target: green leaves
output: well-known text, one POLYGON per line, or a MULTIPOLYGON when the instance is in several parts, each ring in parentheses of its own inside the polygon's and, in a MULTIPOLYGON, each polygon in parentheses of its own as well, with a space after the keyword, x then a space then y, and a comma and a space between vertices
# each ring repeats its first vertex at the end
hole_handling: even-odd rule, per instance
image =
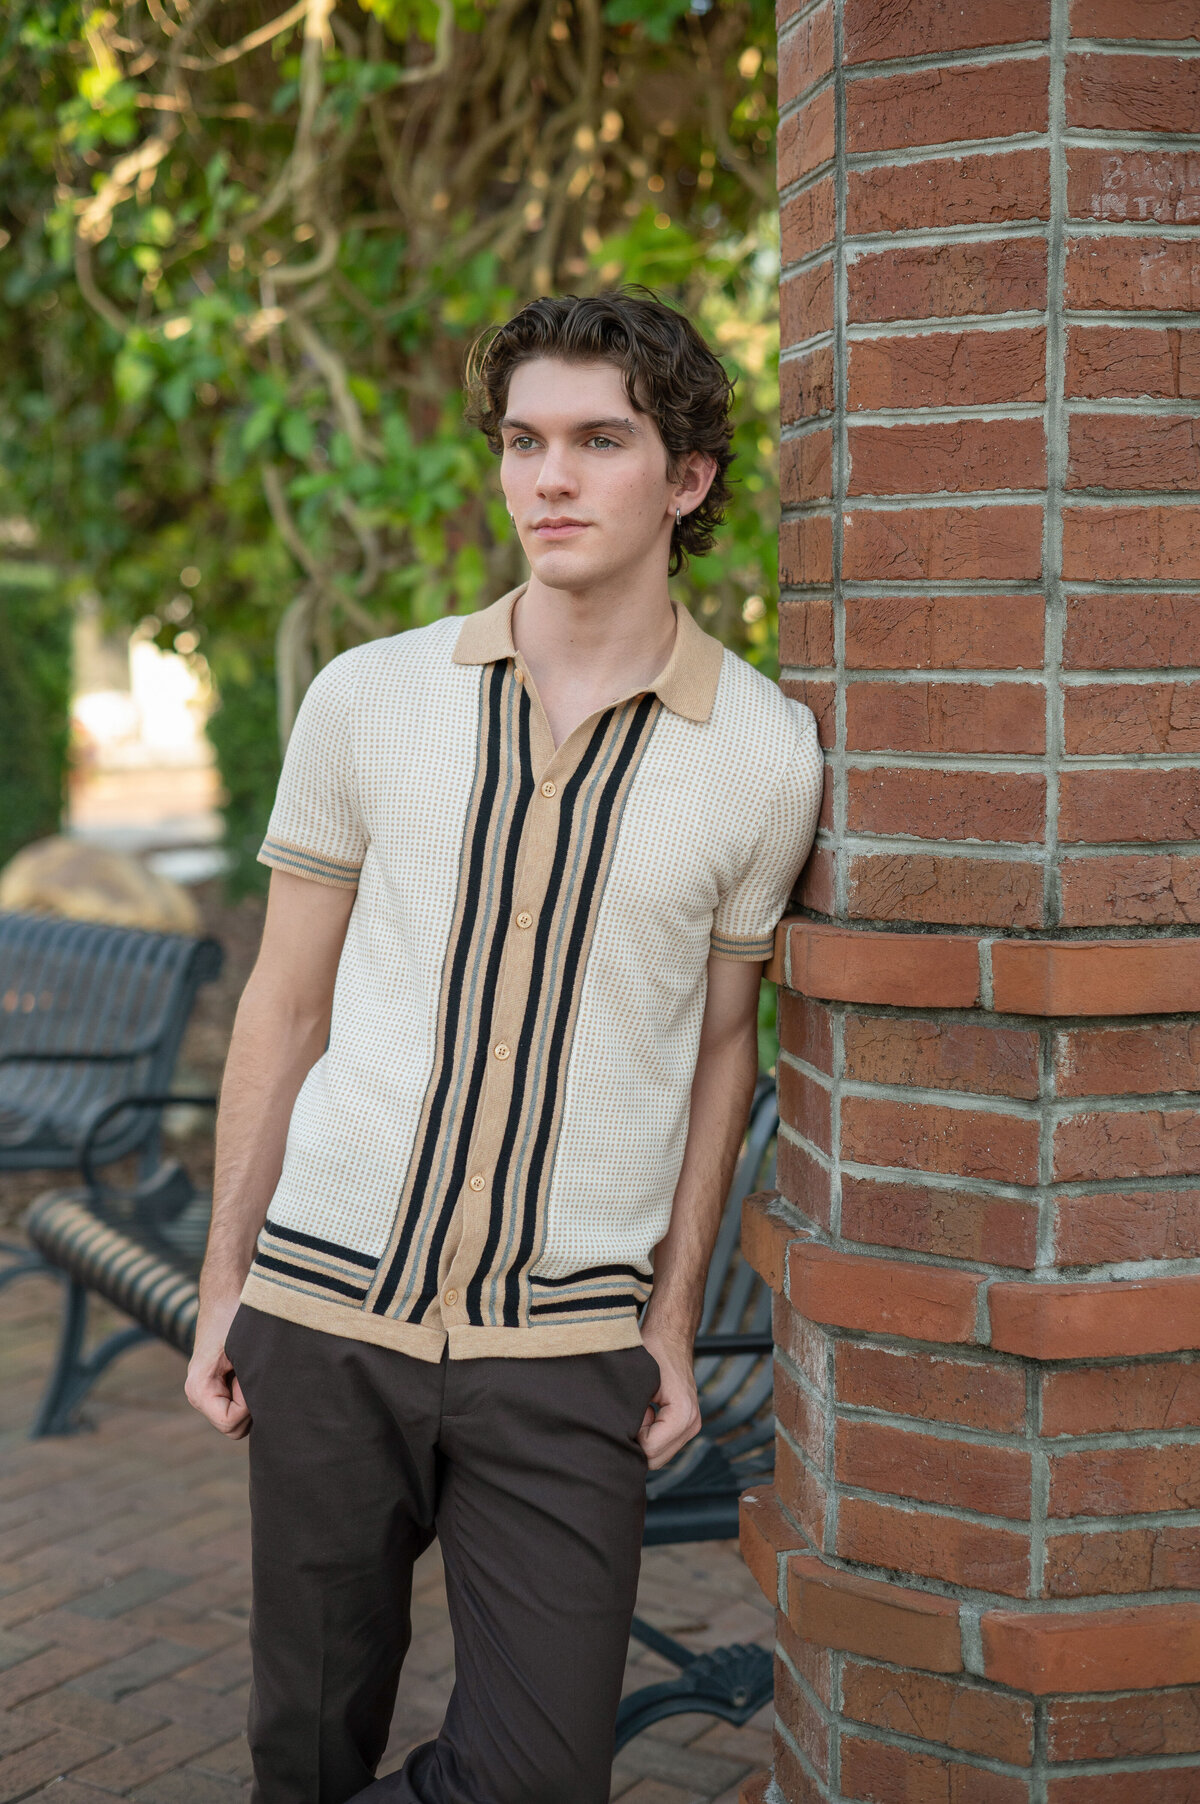
POLYGON ((666 43, 679 19, 691 11, 702 12, 707 10, 706 6, 694 4, 694 0, 606 0, 605 17, 612 24, 639 25, 650 39, 657 43, 666 43))

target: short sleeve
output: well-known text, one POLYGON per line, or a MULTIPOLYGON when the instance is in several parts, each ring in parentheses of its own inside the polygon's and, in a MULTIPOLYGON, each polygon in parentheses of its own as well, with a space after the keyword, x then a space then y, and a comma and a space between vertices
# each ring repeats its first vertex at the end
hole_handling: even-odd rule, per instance
POLYGON ((353 740, 354 654, 344 654, 320 671, 305 695, 292 732, 266 836, 258 855, 259 862, 330 886, 356 888, 368 841, 359 804, 353 740))
POLYGON ((791 703, 797 717, 797 742, 769 799, 751 853, 741 873, 721 897, 714 915, 710 950, 713 956, 742 962, 763 961, 772 955, 775 931, 814 840, 822 796, 823 764, 814 715, 800 703, 791 703))

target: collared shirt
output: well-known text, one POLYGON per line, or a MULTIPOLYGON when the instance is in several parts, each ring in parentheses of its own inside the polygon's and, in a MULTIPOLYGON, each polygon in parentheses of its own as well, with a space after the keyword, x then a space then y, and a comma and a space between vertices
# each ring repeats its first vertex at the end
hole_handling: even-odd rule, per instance
POLYGON ((762 961, 815 831, 823 775, 813 715, 677 611, 675 649, 657 681, 585 719, 557 748, 510 626, 518 589, 486 610, 360 646, 328 664, 308 690, 292 736, 261 860, 319 883, 357 889, 337 976, 328 1049, 305 1079, 293 1110, 283 1167, 242 1298, 262 1311, 429 1359, 497 1354, 551 1355, 633 1346, 653 1278, 652 1251, 667 1229, 684 1147, 710 957, 762 961))

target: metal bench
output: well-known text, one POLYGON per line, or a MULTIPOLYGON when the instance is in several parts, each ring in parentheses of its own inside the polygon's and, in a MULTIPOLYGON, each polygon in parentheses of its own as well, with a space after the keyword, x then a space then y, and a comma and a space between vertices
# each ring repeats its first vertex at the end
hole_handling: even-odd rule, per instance
MULTIPOLYGON (((67 1293, 58 1357, 31 1433, 36 1436, 67 1433, 77 1426, 78 1405, 110 1362, 138 1342, 154 1337, 190 1354, 198 1309, 198 1283, 211 1199, 195 1191, 178 1165, 129 1193, 101 1186, 84 1147, 85 1188, 50 1192, 33 1203, 25 1218, 28 1236, 43 1258, 66 1275, 67 1293), (85 1350, 89 1294, 99 1294, 132 1319, 133 1325, 113 1331, 89 1353, 85 1350)), ((739 1251, 741 1206, 748 1193, 772 1187, 777 1113, 774 1084, 763 1078, 756 1093, 747 1134, 713 1253, 695 1354, 704 1430, 671 1464, 647 1477, 646 1546, 736 1538, 739 1494, 773 1471, 771 1294, 739 1251)), ((772 1658, 764 1647, 738 1644, 697 1655, 675 1639, 635 1616, 632 1636, 680 1669, 677 1676, 632 1692, 619 1707, 616 1743, 618 1749, 656 1720, 681 1712, 709 1713, 741 1725, 772 1697, 772 1658)), ((111 1110, 156 1106, 163 1098, 149 1097, 111 1110)), ((103 1116, 92 1131, 99 1139, 110 1129, 103 1116)))
MULTIPOLYGON (((140 1179, 151 1184, 158 1169, 161 1103, 150 1109, 117 1112, 112 1105, 129 1097, 163 1096, 169 1089, 179 1047, 199 986, 218 976, 224 955, 217 941, 0 911, 0 1172, 76 1167, 85 1141, 93 1168, 136 1154, 140 1179)), ((42 1268, 40 1258, 11 1243, 0 1242, 8 1261, 0 1270, 0 1287, 24 1271, 42 1268)))

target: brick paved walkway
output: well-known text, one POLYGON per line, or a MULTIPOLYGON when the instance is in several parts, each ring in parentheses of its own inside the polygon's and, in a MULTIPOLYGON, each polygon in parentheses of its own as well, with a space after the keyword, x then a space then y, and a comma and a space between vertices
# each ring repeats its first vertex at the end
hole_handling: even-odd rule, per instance
MULTIPOLYGON (((115 1795, 155 1804, 236 1804, 250 1793, 243 1728, 247 1683, 248 1546, 244 1448, 223 1444, 182 1402, 182 1361, 160 1345, 138 1348, 106 1375, 89 1407, 93 1432, 34 1443, 24 1437, 51 1355, 59 1297, 52 1281, 30 1278, 0 1294, 0 1804, 33 1797, 61 1804, 110 1804, 115 1795)), ((637 1739, 619 1758, 613 1793, 624 1804, 736 1804, 739 1779, 769 1761, 768 1710, 740 1732, 705 1717, 678 1717, 637 1739)), ((731 1544, 647 1552, 639 1605, 640 1612, 697 1649, 734 1640, 770 1639, 771 1615, 731 1544)), ((400 1764, 408 1747, 435 1732, 452 1682, 452 1649, 436 1547, 417 1568, 413 1638, 384 1771, 400 1764)), ((626 1676, 631 1688, 669 1668, 638 1648, 626 1676)))

